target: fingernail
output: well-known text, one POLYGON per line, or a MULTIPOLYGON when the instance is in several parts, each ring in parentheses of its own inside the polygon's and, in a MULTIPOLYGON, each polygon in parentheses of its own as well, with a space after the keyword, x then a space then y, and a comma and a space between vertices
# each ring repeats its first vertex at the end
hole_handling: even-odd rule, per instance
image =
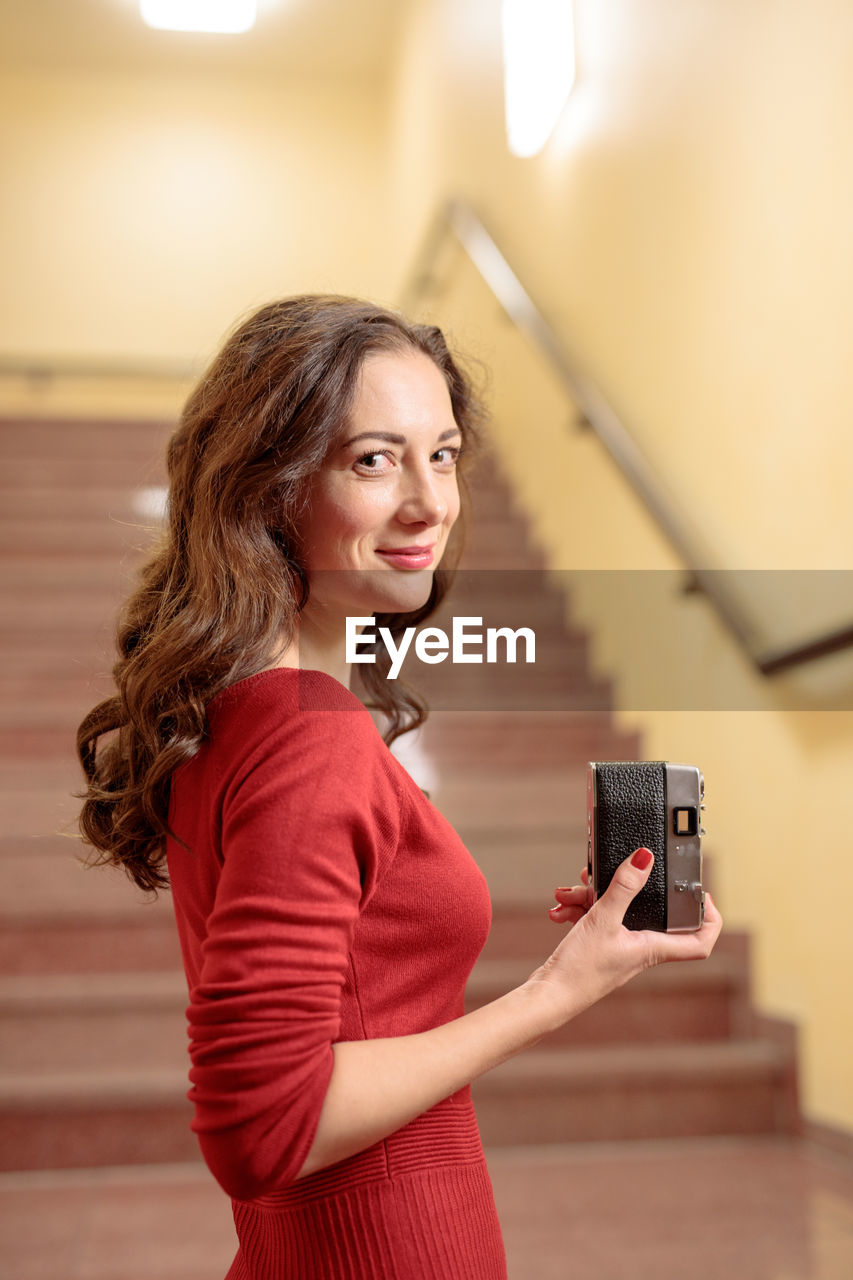
POLYGON ((548 914, 552 915, 562 910, 562 907, 558 906, 550 908, 548 914))
POLYGON ((641 870, 645 870, 651 863, 653 859, 653 855, 651 851, 645 847, 637 850, 633 855, 631 859, 631 864, 641 870))

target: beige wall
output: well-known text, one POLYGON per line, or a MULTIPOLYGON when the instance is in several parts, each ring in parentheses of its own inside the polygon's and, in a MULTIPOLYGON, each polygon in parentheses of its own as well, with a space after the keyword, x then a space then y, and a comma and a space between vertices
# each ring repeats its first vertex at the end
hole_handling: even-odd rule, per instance
POLYGON ((4 77, 0 94, 0 147, 5 195, 0 205, 0 267, 5 301, 0 316, 0 353, 12 355, 184 363, 204 358, 235 320, 254 305, 280 295, 305 290, 352 292, 388 297, 394 275, 384 251, 387 234, 384 100, 371 83, 267 76, 237 79, 88 71, 32 71, 4 77))
MULTIPOLYGON (((425 0, 416 7, 398 83, 397 202, 410 256, 438 196, 463 195, 477 208, 565 341, 625 419, 708 549, 708 566, 760 570, 850 568, 853 555, 853 436, 849 429, 853 376, 847 350, 853 323, 853 170, 846 161, 853 104, 853 11, 840 0, 754 0, 748 5, 707 0, 576 0, 579 81, 552 140, 540 157, 522 162, 507 155, 502 129, 499 3, 479 0, 465 6, 464 24, 452 0, 425 0)), ((646 756, 696 761, 707 774, 713 880, 730 926, 751 930, 755 946, 756 996, 763 1010, 796 1019, 801 1030, 804 1104, 810 1118, 853 1129, 853 1028, 847 976, 853 969, 853 843, 845 820, 853 776, 853 714, 830 709, 853 689, 853 658, 849 654, 773 684, 758 676, 701 598, 679 603, 647 576, 614 596, 602 574, 575 576, 572 607, 594 630, 596 659, 614 679, 625 719, 644 728, 646 756), (666 618, 663 643, 647 626, 649 613, 666 618), (701 656, 697 667, 684 669, 686 651, 701 656), (708 697, 695 689, 697 670, 708 697)), ((542 362, 508 328, 472 271, 457 259, 429 305, 493 371, 495 430, 500 452, 555 568, 668 569, 679 563, 594 441, 571 430, 572 408, 542 362)), ((784 587, 798 599, 764 601, 796 620, 815 581, 784 587)))

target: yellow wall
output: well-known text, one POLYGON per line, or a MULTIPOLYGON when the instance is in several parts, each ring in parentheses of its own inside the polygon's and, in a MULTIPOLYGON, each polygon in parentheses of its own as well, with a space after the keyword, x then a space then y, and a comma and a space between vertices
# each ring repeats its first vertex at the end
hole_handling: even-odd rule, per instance
POLYGON ((388 295, 394 275, 384 250, 387 234, 384 100, 372 83, 264 76, 231 80, 180 75, 107 74, 91 71, 24 71, 4 78, 0 92, 0 148, 5 196, 0 203, 0 270, 5 301, 0 316, 0 353, 8 355, 183 363, 204 359, 240 314, 273 297, 308 289, 388 295))
MULTIPOLYGON (((853 13, 843 0, 754 0, 746 6, 709 0, 575 0, 579 80, 555 135, 541 156, 524 162, 508 155, 503 138, 499 0, 416 2, 399 76, 395 158, 402 261, 411 256, 438 197, 462 195, 477 208, 564 340, 622 415, 708 548, 707 566, 759 570, 851 568, 853 538, 850 332, 853 328, 853 172, 846 160, 853 103, 853 13)), ((594 628, 596 660, 614 679, 625 719, 644 728, 646 756, 694 761, 705 769, 714 884, 730 926, 750 929, 755 945, 757 1001, 765 1011, 796 1019, 801 1031, 804 1106, 810 1118, 853 1129, 853 1027, 846 975, 853 971, 853 848, 845 819, 853 775, 853 713, 831 709, 853 689, 853 656, 848 654, 772 684, 759 677, 702 600, 668 600, 660 578, 635 576, 633 605, 600 574, 579 573, 573 578, 572 610, 594 628), (653 612, 666 618, 664 646, 649 636, 639 584, 654 587, 653 612), (680 659, 695 652, 706 698, 680 659)), ((553 566, 566 569, 671 570, 678 562, 593 439, 571 431, 571 406, 540 359, 511 331, 459 256, 427 303, 492 370, 498 448, 553 566)), ((817 582, 789 579, 785 591, 803 593, 817 582)))

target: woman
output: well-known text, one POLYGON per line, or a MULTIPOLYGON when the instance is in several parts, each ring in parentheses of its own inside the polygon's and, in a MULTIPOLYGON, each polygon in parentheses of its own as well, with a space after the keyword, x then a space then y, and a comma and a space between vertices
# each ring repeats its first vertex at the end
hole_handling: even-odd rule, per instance
MULTIPOLYGON (((169 526, 120 622, 116 696, 94 709, 79 730, 80 757, 90 785, 80 824, 87 840, 147 889, 171 883, 189 987, 194 1124, 206 1161, 232 1199, 240 1246, 230 1278, 330 1277, 483 1280, 506 1275, 503 1248, 468 1088, 473 1079, 527 1047, 653 963, 708 955, 722 922, 709 901, 704 926, 695 936, 632 933, 622 927, 623 911, 648 878, 652 854, 640 849, 622 865, 606 895, 589 909, 585 884, 558 891, 552 919, 573 926, 549 959, 520 988, 463 1016, 463 986, 488 933, 491 912, 483 878, 456 835, 388 750, 362 703, 350 693, 344 619, 374 615, 395 634, 426 617, 444 597, 460 498, 456 463, 476 442, 478 405, 439 332, 356 300, 309 295, 264 307, 234 333, 191 397, 169 449, 169 526)), ((388 721, 387 742, 424 718, 425 708, 396 682, 386 681, 383 649, 362 676, 388 721)))

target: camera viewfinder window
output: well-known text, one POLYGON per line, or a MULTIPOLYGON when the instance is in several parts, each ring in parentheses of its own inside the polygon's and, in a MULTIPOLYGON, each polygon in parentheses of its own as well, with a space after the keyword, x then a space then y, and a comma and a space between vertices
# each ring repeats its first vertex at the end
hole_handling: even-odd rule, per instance
POLYGON ((695 807, 689 807, 687 808, 678 808, 674 810, 674 830, 676 835, 691 836, 697 834, 697 811, 695 807))

